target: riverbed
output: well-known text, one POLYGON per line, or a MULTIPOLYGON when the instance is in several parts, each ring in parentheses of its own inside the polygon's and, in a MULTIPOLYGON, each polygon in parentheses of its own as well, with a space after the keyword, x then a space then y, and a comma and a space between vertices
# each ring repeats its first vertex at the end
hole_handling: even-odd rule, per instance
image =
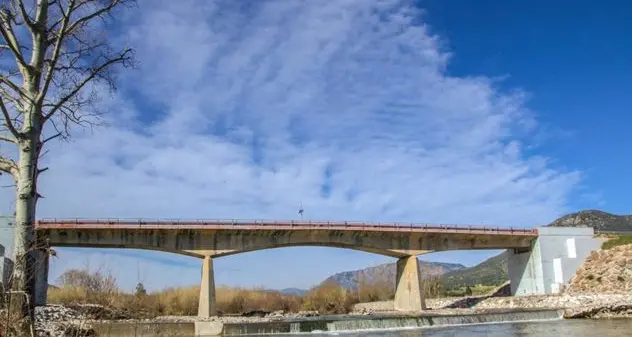
MULTIPOLYGON (((562 336, 585 337, 617 337, 629 335, 632 330, 632 319, 590 320, 561 320, 537 322, 519 322, 495 324, 485 324, 432 328, 411 329, 403 330, 341 332, 325 333, 310 333, 309 336, 324 336, 329 335, 379 337, 460 337, 554 337, 562 336)), ((164 324, 128 325, 110 325, 97 327, 98 336, 103 337, 194 337, 194 325, 186 323, 173 324, 169 323, 164 324)), ((276 335, 266 335, 274 337, 292 337, 305 336, 305 334, 280 334, 276 335)))

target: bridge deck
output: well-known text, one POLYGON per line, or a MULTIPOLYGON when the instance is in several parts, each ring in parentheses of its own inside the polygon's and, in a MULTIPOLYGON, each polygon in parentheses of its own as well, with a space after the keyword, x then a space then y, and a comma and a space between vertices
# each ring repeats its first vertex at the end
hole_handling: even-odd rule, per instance
POLYGON ((431 224, 362 222, 330 221, 286 221, 264 220, 237 220, 233 219, 223 220, 161 220, 143 219, 135 220, 113 219, 43 219, 36 222, 35 227, 40 230, 53 229, 173 229, 242 230, 331 230, 362 231, 411 232, 444 233, 502 235, 538 236, 537 228, 508 228, 484 226, 435 225, 431 224))

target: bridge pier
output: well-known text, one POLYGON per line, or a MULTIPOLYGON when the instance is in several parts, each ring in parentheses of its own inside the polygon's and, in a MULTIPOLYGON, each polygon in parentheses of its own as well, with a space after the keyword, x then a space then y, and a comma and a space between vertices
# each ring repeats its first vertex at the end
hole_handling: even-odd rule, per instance
POLYGON ((34 298, 34 306, 42 306, 46 305, 47 301, 48 280, 49 262, 49 254, 47 249, 41 249, 33 252, 35 261, 34 298))
POLYGON ((217 315, 216 304, 215 284, 214 280, 213 261, 211 256, 205 256, 203 261, 202 270, 202 276, 199 299, 198 314, 199 317, 209 317, 217 315))
POLYGON ((416 256, 401 257, 397 262, 396 287, 394 303, 395 310, 412 312, 426 310, 426 306, 420 267, 419 262, 416 256))

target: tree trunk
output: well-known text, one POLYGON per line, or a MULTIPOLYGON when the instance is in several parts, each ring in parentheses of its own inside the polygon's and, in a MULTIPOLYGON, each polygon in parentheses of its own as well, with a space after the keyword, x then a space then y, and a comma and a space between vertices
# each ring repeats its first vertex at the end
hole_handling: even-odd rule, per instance
POLYGON ((20 336, 31 335, 34 319, 34 278, 35 272, 34 255, 35 251, 34 242, 34 221, 37 197, 36 180, 36 175, 38 152, 38 141, 34 136, 20 141, 19 146, 19 158, 18 162, 19 172, 16 183, 17 187, 16 202, 16 225, 14 239, 14 257, 15 261, 12 282, 13 295, 11 299, 11 311, 18 314, 24 319, 16 327, 20 336))

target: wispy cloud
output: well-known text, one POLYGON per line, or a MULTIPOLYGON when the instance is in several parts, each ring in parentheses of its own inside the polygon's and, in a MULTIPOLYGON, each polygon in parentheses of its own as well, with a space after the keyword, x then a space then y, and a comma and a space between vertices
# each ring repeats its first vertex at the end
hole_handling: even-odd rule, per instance
MULTIPOLYGON (((121 90, 112 102, 111 126, 90 134, 77 134, 72 143, 55 146, 47 160, 52 169, 41 180, 40 217, 296 218, 300 202, 305 206, 305 218, 389 221, 403 221, 531 226, 546 223, 566 210, 569 194, 579 179, 579 173, 552 166, 545 156, 526 156, 522 150, 538 130, 537 118, 526 106, 526 95, 517 88, 503 88, 502 83, 483 77, 456 77, 445 74, 452 52, 424 23, 424 14, 409 1, 374 1, 352 0, 322 1, 141 1, 139 10, 125 21, 127 35, 120 37, 134 43, 141 69, 123 74, 121 90)), ((11 210, 11 191, 3 191, 2 205, 11 210)))

